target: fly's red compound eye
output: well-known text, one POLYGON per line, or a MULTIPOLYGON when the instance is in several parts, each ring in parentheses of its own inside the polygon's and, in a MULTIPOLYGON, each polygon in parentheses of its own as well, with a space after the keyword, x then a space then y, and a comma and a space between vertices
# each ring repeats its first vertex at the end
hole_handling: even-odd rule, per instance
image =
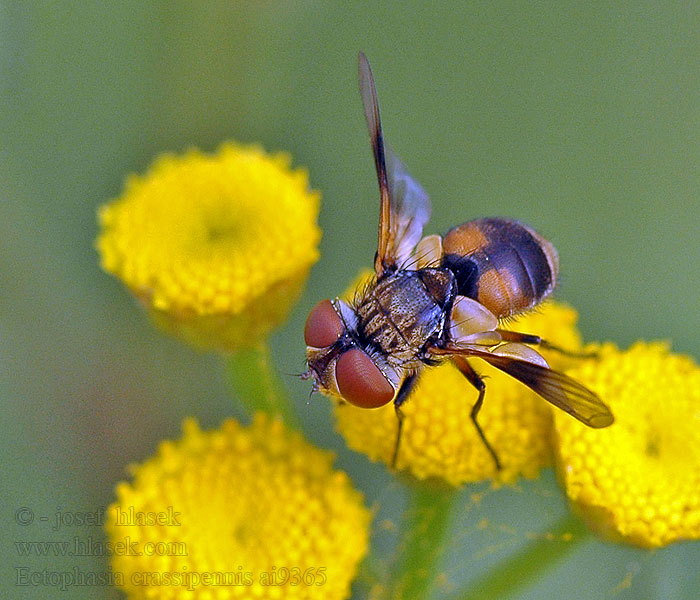
POLYGON ((324 348, 330 346, 338 340, 344 331, 344 325, 330 301, 326 299, 317 303, 311 311, 306 321, 304 332, 305 343, 309 346, 319 348, 324 348))
POLYGON ((336 366, 336 378, 339 390, 344 399, 353 405, 363 408, 375 408, 385 405, 394 398, 394 388, 365 352, 357 348, 353 348, 343 353, 338 359, 336 366))

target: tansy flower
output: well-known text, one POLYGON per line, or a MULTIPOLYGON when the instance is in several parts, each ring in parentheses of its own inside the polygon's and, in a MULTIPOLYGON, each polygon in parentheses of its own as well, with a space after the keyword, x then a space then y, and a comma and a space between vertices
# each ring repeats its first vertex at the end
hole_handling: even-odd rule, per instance
POLYGON ((320 194, 309 190, 307 171, 290 169, 291 158, 286 154, 266 155, 260 147, 225 143, 214 156, 193 150, 181 156, 164 155, 157 159, 145 176, 130 176, 121 197, 102 207, 99 212, 101 231, 96 243, 104 270, 117 276, 147 308, 158 325, 196 345, 226 351, 255 343, 285 317, 301 291, 311 265, 317 260, 320 231, 316 224, 320 194))
MULTIPOLYGON (((396 468, 409 470, 418 479, 437 477, 455 485, 492 478, 502 481, 512 481, 519 476, 535 477, 541 468, 551 463, 550 439, 552 418, 548 403, 514 379, 478 359, 471 360, 478 373, 486 377, 486 396, 478 419, 487 438, 499 456, 503 468, 499 472, 470 419, 470 412, 478 394, 476 390, 450 362, 423 371, 414 391, 402 408, 404 424, 396 468)), ((337 428, 351 448, 367 455, 370 459, 390 464, 396 440, 398 425, 393 403, 377 409, 365 409, 341 402, 336 405, 337 428)), ((581 350, 581 337, 576 327, 577 313, 570 307, 551 301, 542 305, 537 311, 509 321, 503 326, 513 330, 540 335, 550 342, 568 350, 581 350)), ((560 368, 571 360, 553 352, 543 352, 552 367, 560 368)), ((366 272, 358 278, 352 290, 369 276, 366 272)), ((349 291, 345 297, 351 300, 353 292, 349 291)))
POLYGON ((117 501, 109 507, 106 528, 111 543, 131 550, 112 554, 112 567, 129 599, 146 599, 312 598, 333 599, 347 597, 359 563, 367 550, 370 515, 345 473, 332 470, 332 455, 305 442, 298 433, 289 432, 280 421, 272 420, 259 413, 248 429, 229 419, 220 430, 202 433, 194 419, 183 422, 183 440, 162 443, 157 454, 142 464, 131 467, 134 481, 117 485, 117 501))
POLYGON ((609 343, 600 348, 600 359, 586 362, 569 373, 579 381, 598 393, 614 414, 615 422, 611 427, 600 430, 587 429, 566 414, 557 414, 555 423, 557 467, 567 494, 578 511, 591 526, 607 538, 650 548, 662 546, 678 540, 700 538, 700 367, 688 357, 672 354, 666 344, 641 342, 622 352, 609 343))

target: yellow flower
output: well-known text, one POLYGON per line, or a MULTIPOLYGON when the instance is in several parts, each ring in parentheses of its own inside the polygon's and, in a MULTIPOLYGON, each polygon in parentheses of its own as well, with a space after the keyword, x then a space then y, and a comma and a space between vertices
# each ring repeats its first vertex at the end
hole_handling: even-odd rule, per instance
POLYGON ((106 528, 112 545, 129 551, 112 553, 112 568, 129 599, 143 599, 316 598, 331 599, 347 597, 359 563, 367 550, 370 515, 345 473, 332 470, 332 454, 309 445, 299 434, 287 431, 281 421, 271 420, 259 412, 248 429, 229 419, 220 430, 202 433, 194 419, 183 422, 183 440, 163 442, 157 454, 142 464, 131 467, 135 481, 117 485, 117 501, 109 507, 106 528))
POLYGON ((193 150, 181 156, 161 155, 144 176, 130 176, 121 197, 102 207, 99 212, 101 231, 96 243, 104 270, 117 276, 147 308, 158 325, 197 346, 228 351, 254 343, 285 318, 300 293, 312 264, 317 260, 320 231, 316 224, 320 193, 308 190, 308 173, 304 170, 290 170, 291 158, 286 154, 266 155, 260 147, 225 143, 214 156, 193 150))
POLYGON ((611 427, 600 430, 586 428, 564 413, 557 414, 555 423, 557 467, 567 494, 577 510, 589 524, 606 538, 651 548, 662 546, 678 540, 700 538, 700 368, 689 357, 672 354, 666 344, 638 342, 627 351, 620 351, 611 344, 602 345, 599 360, 588 361, 569 372, 572 376, 598 393, 614 414, 615 422, 611 427))
MULTIPOLYGON (((470 417, 470 412, 478 394, 461 373, 449 362, 424 370, 413 393, 402 407, 404 425, 396 467, 407 470, 419 479, 434 477, 443 479, 453 486, 493 478, 506 482, 515 480, 519 476, 536 477, 542 467, 551 464, 551 413, 548 403, 522 384, 480 360, 472 360, 476 370, 487 378, 485 400, 478 418, 485 435, 496 451, 502 464, 502 471, 497 471, 493 460, 478 435, 470 417)), ((377 409, 362 409, 346 403, 337 403, 335 410, 337 428, 352 449, 364 453, 372 460, 390 464, 397 436, 397 417, 392 403, 377 409)), ((509 321, 504 327, 520 332, 538 334, 550 342, 572 351, 581 350, 581 338, 576 326, 577 314, 574 309, 551 300, 536 311, 509 321)), ((553 367, 560 368, 571 360, 553 352, 542 352, 553 367)), ((354 283, 353 290, 370 276, 364 272, 354 283)), ((344 297, 352 298, 351 290, 344 297)))

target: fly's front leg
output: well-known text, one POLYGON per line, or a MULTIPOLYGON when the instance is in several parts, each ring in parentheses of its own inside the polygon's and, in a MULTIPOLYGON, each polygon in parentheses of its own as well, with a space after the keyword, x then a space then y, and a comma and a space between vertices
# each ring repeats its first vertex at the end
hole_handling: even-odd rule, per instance
POLYGON ((477 419, 478 414, 482 406, 486 388, 482 378, 474 370, 465 358, 458 356, 452 356, 453 362, 460 371, 475 388, 478 392, 478 397, 471 411, 471 419, 481 440, 491 455, 496 466, 497 470, 501 471, 501 464, 495 451, 487 439, 477 419))
POLYGON ((576 358, 593 358, 597 357, 597 353, 593 352, 582 352, 570 351, 550 343, 542 339, 539 335, 528 334, 500 329, 496 329, 496 333, 500 334, 502 340, 508 342, 513 342, 539 346, 546 349, 555 351, 565 356, 576 358))
POLYGON ((391 466, 392 470, 396 468, 395 467, 398 455, 402 432, 404 415, 400 409, 401 405, 407 400, 417 380, 417 373, 412 373, 403 381, 394 401, 394 406, 398 422, 397 435, 392 456, 391 466))

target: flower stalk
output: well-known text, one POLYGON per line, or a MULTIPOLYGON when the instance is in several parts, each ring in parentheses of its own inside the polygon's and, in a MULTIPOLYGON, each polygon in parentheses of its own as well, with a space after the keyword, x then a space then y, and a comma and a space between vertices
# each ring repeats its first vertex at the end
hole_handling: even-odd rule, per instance
POLYGON ((530 584, 566 557, 582 543, 591 539, 590 533, 581 520, 570 514, 560 520, 549 533, 534 540, 510 558, 499 563, 484 575, 475 581, 467 588, 449 597, 449 600, 505 600, 530 584))
POLYGON ((272 417, 281 417, 288 428, 299 430, 300 424, 292 403, 273 364, 269 346, 266 341, 253 346, 231 353, 228 358, 228 369, 229 379, 235 393, 240 402, 244 404, 249 413, 261 411, 272 417))
POLYGON ((457 495, 457 489, 432 482, 426 483, 415 483, 411 490, 410 505, 406 513, 402 535, 387 589, 389 598, 400 598, 404 600, 416 600, 428 597, 430 590, 438 572, 439 563, 445 548, 445 538, 451 518, 451 510, 457 495))

